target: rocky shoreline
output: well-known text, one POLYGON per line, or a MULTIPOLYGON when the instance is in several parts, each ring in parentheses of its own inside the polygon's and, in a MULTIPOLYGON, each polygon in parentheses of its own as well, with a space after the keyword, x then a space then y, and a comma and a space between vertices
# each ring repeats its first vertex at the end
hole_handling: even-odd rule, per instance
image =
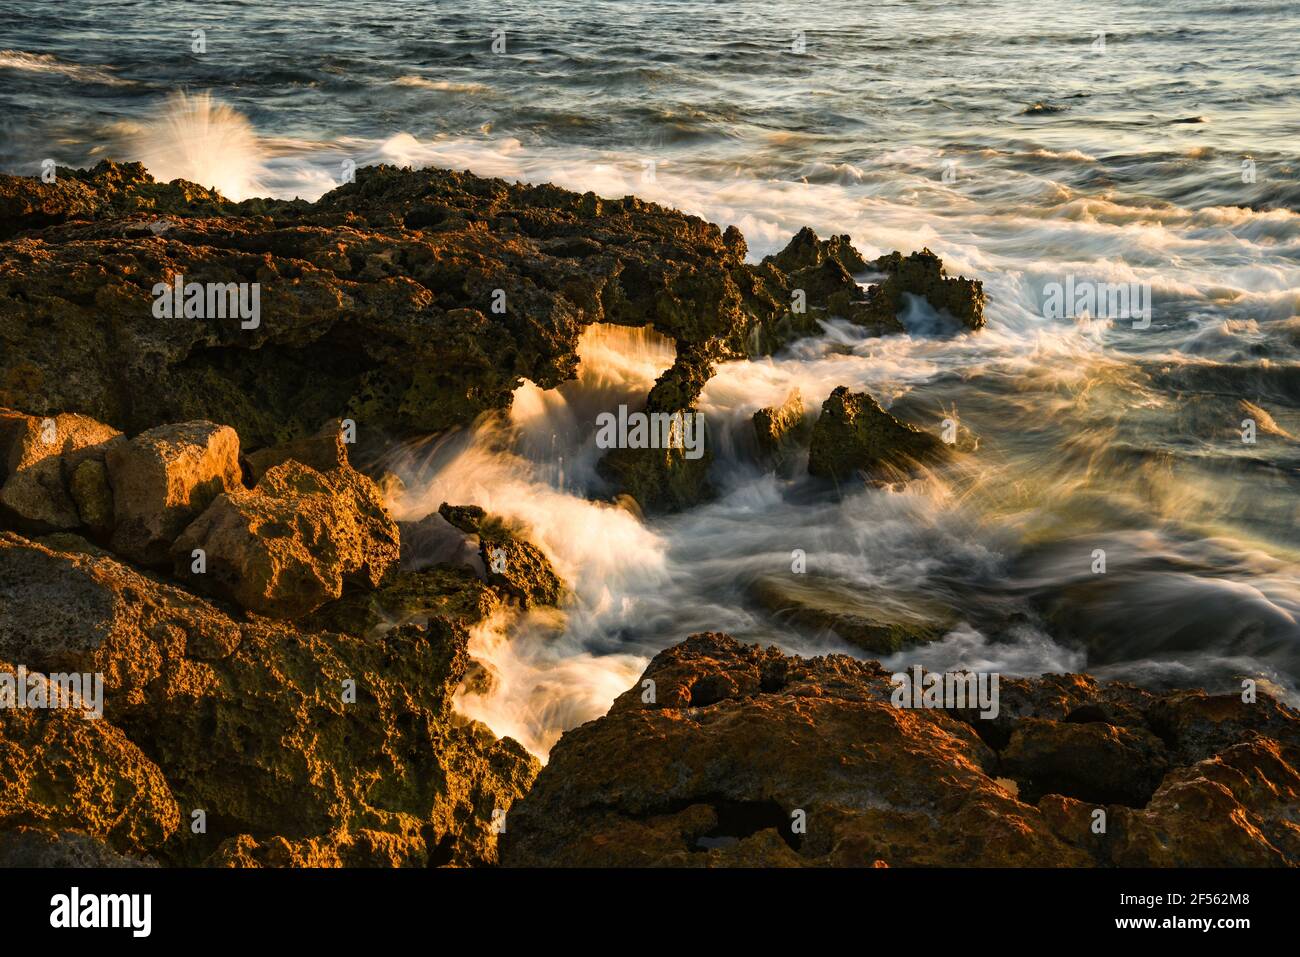
MULTIPOLYGON (((565 733, 545 767, 519 744, 455 713, 457 689, 492 679, 468 654, 468 630, 504 606, 564 606, 567 586, 525 529, 455 501, 410 524, 392 518, 389 477, 367 466, 392 440, 462 427, 506 408, 524 378, 548 389, 575 375, 579 333, 594 322, 652 328, 673 341, 677 356, 646 397, 649 412, 691 412, 718 362, 769 354, 834 315, 882 336, 898 330, 904 296, 920 296, 961 329, 983 327, 982 284, 948 274, 929 250, 866 261, 847 239, 800 231, 782 252, 751 264, 742 234, 631 197, 615 200, 441 170, 370 168, 317 202, 231 201, 191 183, 157 184, 137 165, 104 162, 89 171, 59 169, 55 183, 0 175, 0 672, 101 676, 103 716, 89 719, 72 707, 0 706, 0 864, 216 866, 1266 866, 1300 863, 1300 715, 1271 699, 1149 691, 1072 674, 1003 681, 1000 714, 989 721, 964 710, 896 708, 885 670, 841 655, 804 660, 714 634, 681 636, 602 717, 565 733), (260 315, 158 318, 156 286, 258 284, 260 315), (428 566, 411 545, 430 537, 455 543, 460 560, 428 566)), ((800 397, 755 415, 756 445, 774 469, 788 468, 790 448, 810 448, 809 473, 829 481, 895 482, 971 452, 970 438, 941 439, 841 386, 808 430, 800 397)), ((612 490, 648 512, 686 509, 708 497, 708 462, 671 449, 612 449, 599 465, 612 490)), ((862 613, 851 624, 854 644, 881 654, 933 637, 933 622, 862 613)), ((832 609, 772 581, 758 599, 848 631, 832 609)))

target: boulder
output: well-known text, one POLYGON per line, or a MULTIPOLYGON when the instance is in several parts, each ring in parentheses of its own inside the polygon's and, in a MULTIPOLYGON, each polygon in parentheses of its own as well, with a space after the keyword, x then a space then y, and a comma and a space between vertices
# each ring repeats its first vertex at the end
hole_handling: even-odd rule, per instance
POLYGON ((170 565, 170 551, 175 538, 222 493, 241 487, 242 475, 239 463, 239 438, 231 428, 202 420, 155 427, 111 448, 106 459, 108 478, 113 490, 114 512, 113 551, 129 559, 152 568, 170 565))
POLYGON ((245 459, 253 482, 258 482, 269 469, 292 459, 321 473, 349 465, 349 459, 340 420, 333 420, 326 423, 315 435, 297 439, 248 453, 245 459))
POLYGON ((858 474, 881 480, 891 480, 906 476, 921 467, 946 461, 952 452, 940 439, 890 415, 867 393, 851 393, 846 386, 839 386, 826 399, 812 433, 808 467, 810 475, 842 481, 858 474))
POLYGON ((103 489, 91 489, 86 480, 91 473, 102 473, 105 454, 123 441, 117 431, 85 416, 65 414, 49 417, 37 417, 0 409, 0 496, 0 523, 23 532, 38 534, 60 530, 72 530, 89 523, 80 512, 84 503, 89 517, 103 531, 103 489))
POLYGON ((909 646, 939 640, 959 623, 953 610, 920 595, 905 598, 879 595, 834 579, 805 574, 767 575, 755 580, 748 589, 751 598, 780 621, 817 633, 830 631, 846 642, 870 654, 889 655, 909 646))
MULTIPOLYGON (((81 830, 121 852, 139 854, 159 847, 179 828, 180 816, 176 801, 160 769, 118 728, 103 718, 86 718, 81 711, 63 708, 0 707, 0 831, 20 827, 81 830)), ((17 667, 0 661, 0 673, 15 681, 17 667)))
MULTIPOLYGON (((139 836, 113 845, 123 852, 144 848, 164 864, 200 865, 238 835, 253 835, 258 844, 339 845, 343 833, 353 849, 343 861, 406 859, 446 864, 481 864, 496 860, 493 811, 506 811, 531 783, 539 763, 515 742, 452 714, 452 698, 468 669, 467 630, 458 622, 435 616, 367 637, 332 630, 307 630, 269 619, 235 620, 222 608, 119 562, 101 550, 64 551, 0 533, 0 648, 32 667, 104 674, 104 718, 96 721, 55 712, 18 720, 63 720, 82 737, 106 735, 114 764, 62 747, 0 764, 41 783, 81 769, 91 783, 46 815, 49 826, 139 836), (160 831, 152 796, 164 785, 175 798, 168 839, 160 831), (188 825, 197 809, 205 812, 207 831, 196 834, 188 825), (148 750, 150 765, 140 765, 130 741, 148 750), (44 606, 54 617, 40 630, 36 610, 44 606), (153 786, 145 773, 149 766, 161 774, 153 786)), ((36 823, 32 814, 0 815, 0 825, 36 823)), ((36 793, 26 784, 0 787, 3 796, 36 793)))
POLYGON ((177 538, 171 550, 175 576, 201 591, 233 601, 246 609, 275 618, 296 618, 340 597, 346 583, 378 588, 400 557, 399 532, 385 510, 375 483, 346 465, 323 473, 291 459, 269 469, 252 491, 237 486, 222 494, 177 538), (195 551, 202 550, 205 568, 196 572, 195 551))
POLYGON ((743 645, 724 635, 698 634, 656 656, 636 686, 618 699, 607 716, 565 733, 527 797, 512 810, 501 856, 507 866, 841 866, 902 865, 1069 866, 1089 863, 1088 855, 1053 836, 1041 814, 995 782, 997 757, 966 724, 940 712, 897 709, 890 704, 887 675, 877 667, 841 656, 803 660, 743 645), (653 681, 653 701, 646 703, 646 681, 653 681))

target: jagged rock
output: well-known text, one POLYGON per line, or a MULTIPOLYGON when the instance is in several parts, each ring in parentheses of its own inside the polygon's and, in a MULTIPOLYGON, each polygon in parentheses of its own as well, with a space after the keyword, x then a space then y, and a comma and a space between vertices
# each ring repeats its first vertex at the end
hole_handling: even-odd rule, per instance
POLYGON ((761 454, 779 459, 786 455, 791 444, 798 439, 805 430, 804 406, 800 392, 797 388, 791 392, 780 406, 760 408, 752 417, 757 442, 761 454))
POLYGON ((293 867, 322 868, 361 867, 427 867, 445 863, 439 856, 437 847, 428 847, 424 837, 418 830, 403 834, 361 829, 357 832, 291 841, 279 836, 259 841, 251 835, 243 834, 228 839, 204 862, 204 866, 239 868, 293 867))
POLYGON ((484 411, 507 408, 523 376, 548 389, 574 375, 578 335, 589 322, 651 325, 683 347, 710 342, 731 356, 743 356, 755 310, 776 308, 751 294, 754 283, 738 234, 638 199, 596 200, 550 186, 528 186, 442 170, 369 167, 315 204, 263 201, 230 205, 214 195, 206 216, 180 215, 158 235, 147 228, 157 213, 129 213, 133 197, 159 188, 140 167, 104 163, 76 179, 85 202, 58 203, 35 178, 0 179, 1 228, 10 238, 0 262, 0 401, 31 411, 73 409, 134 432, 166 421, 201 418, 230 423, 254 448, 309 434, 320 422, 343 414, 364 427, 409 434, 467 424, 484 411), (158 320, 152 314, 154 287, 181 274, 187 282, 260 283, 260 325, 246 330, 236 320, 158 320), (495 309, 498 288, 504 293, 504 313, 495 309), (35 322, 51 334, 29 336, 35 322))
POLYGON ((906 256, 897 251, 881 257, 868 265, 875 271, 886 274, 885 280, 867 290, 866 301, 851 317, 856 321, 884 323, 897 320, 897 314, 905 309, 904 294, 923 297, 935 310, 949 315, 967 329, 977 331, 985 326, 984 309, 986 298, 981 281, 947 277, 941 260, 927 248, 906 256))
POLYGON ((826 240, 820 240, 815 232, 809 227, 803 227, 779 253, 766 257, 764 261, 771 261, 784 272, 793 276, 802 270, 819 268, 827 262, 834 262, 850 274, 860 273, 868 269, 868 264, 853 246, 848 235, 833 236, 826 240))
POLYGON ((1300 857, 1300 830, 1293 819, 1300 796, 1300 748, 1259 736, 1225 748, 1216 756, 1170 772, 1154 795, 1140 808, 1117 805, 1098 805, 1053 793, 1038 802, 1056 834, 1092 854, 1099 864, 1126 867, 1295 867, 1300 857), (1106 830, 1098 834, 1095 825, 1097 811, 1105 811, 1106 830))
POLYGON ((696 505, 713 495, 708 476, 712 453, 706 448, 703 456, 697 459, 687 458, 684 450, 676 448, 660 449, 617 448, 609 451, 598 463, 597 473, 612 483, 619 492, 631 496, 643 510, 651 512, 674 512, 696 505))
POLYGON ((1144 728, 1127 728, 1100 721, 1082 723, 1023 717, 1016 722, 1008 744, 1001 752, 1002 770, 1019 784, 1022 799, 1032 804, 1047 793, 1065 794, 1096 803, 1119 803, 1140 807, 1150 799, 1166 773, 1168 761, 1162 740, 1144 728))
POLYGON ((749 588, 749 595, 758 604, 782 621, 817 632, 830 630, 847 642, 872 654, 890 655, 908 646, 939 640, 958 623, 956 615, 949 609, 922 596, 913 596, 905 600, 889 596, 877 595, 833 579, 804 574, 770 575, 755 580, 749 588))
MULTIPOLYGON (((892 312, 866 316, 867 297, 848 274, 866 265, 844 236, 824 241, 803 230, 786 251, 756 266, 748 263, 742 234, 629 196, 618 201, 443 170, 369 167, 315 203, 255 200, 235 204, 183 181, 158 185, 139 165, 104 162, 87 171, 62 171, 55 185, 24 177, 0 178, 0 365, 0 402, 35 413, 74 410, 133 433, 166 422, 199 418, 230 423, 254 449, 309 435, 322 421, 344 415, 370 431, 415 435, 469 424, 483 412, 508 408, 523 377, 548 389, 575 375, 578 336, 596 321, 654 329, 675 341, 679 360, 660 382, 656 411, 692 409, 715 362, 771 352, 797 334, 816 331, 815 317, 834 313, 890 331, 900 328, 892 312), (253 329, 234 319, 160 320, 153 315, 154 288, 180 276, 187 282, 260 284, 260 321, 253 329), (810 310, 792 315, 792 278, 778 263, 787 264, 806 285, 810 310)), ((896 284, 934 294, 960 312, 961 296, 942 282, 912 283, 912 267, 900 266, 896 284)))
POLYGON ((985 722, 965 710, 895 708, 889 674, 875 663, 834 656, 806 660, 740 644, 726 636, 703 633, 658 654, 634 687, 616 700, 608 715, 564 734, 528 796, 512 810, 501 853, 506 866, 558 866, 1251 866, 1300 864, 1300 833, 1293 820, 1300 793, 1300 714, 1262 695, 1256 704, 1191 691, 1156 694, 1075 674, 1002 680, 999 717, 985 722), (1103 790, 1092 797, 1129 800, 1138 805, 1089 803, 1085 794, 1041 793, 1044 787, 1103 790), (1096 810, 1107 811, 1105 832, 1095 831, 1096 810))
POLYGON ((164 567, 170 563, 170 551, 175 538, 221 494, 242 486, 239 459, 239 437, 228 427, 201 421, 160 426, 137 435, 131 441, 114 445, 107 453, 106 464, 114 498, 113 551, 145 566, 164 567))
MULTIPOLYGON (((84 483, 79 488, 72 482, 79 469, 101 468, 105 454, 123 441, 119 432, 84 416, 67 414, 41 418, 0 408, 0 504, 0 522, 23 532, 39 534, 59 530, 74 530, 83 524, 76 491, 89 492, 84 483)), ((92 509, 103 502, 87 503, 92 509)), ((102 516, 94 513, 93 518, 98 521, 102 516)))
POLYGON ((469 535, 478 535, 483 524, 487 517, 487 513, 481 507, 472 505, 460 506, 454 506, 444 502, 439 507, 438 514, 455 528, 469 535))
MULTIPOLYGON (((82 830, 122 852, 141 853, 158 847, 178 829, 181 814, 161 770, 133 744, 121 730, 103 718, 86 718, 80 710, 61 708, 17 708, 11 702, 0 708, 0 831, 22 826, 52 829, 82 830)), ((0 672, 15 676, 17 666, 0 661, 0 672)), ((40 666, 34 655, 26 662, 34 670, 40 666)))
MULTIPOLYGON (((209 858, 223 841, 241 834, 299 842, 366 830, 390 834, 401 845, 421 840, 428 859, 460 865, 495 861, 494 809, 505 810, 529 786, 539 764, 518 744, 453 716, 450 702, 468 668, 466 629, 442 617, 368 637, 299 629, 267 618, 238 622, 211 603, 122 564, 99 550, 60 552, 8 533, 0 534, 0 651, 34 667, 104 674, 104 720, 74 719, 87 727, 115 728, 146 747, 188 822, 193 809, 206 811, 207 832, 196 835, 185 825, 160 848, 154 838, 138 841, 165 863, 195 865, 209 858)), ((97 833, 92 824, 115 807, 96 792, 95 803, 75 806, 58 825, 97 833)), ((146 800, 149 790, 126 789, 119 800, 146 800)), ((146 817, 119 827, 144 829, 146 817)), ((134 767, 123 756, 119 776, 134 767)))
POLYGON ((536 605, 557 605, 564 593, 564 585, 541 550, 530 542, 513 538, 492 539, 480 537, 481 556, 487 571, 488 583, 505 595, 516 600, 524 607, 536 605))
POLYGON ((0 833, 0 868, 129 868, 158 867, 157 863, 149 858, 140 859, 118 853, 102 840, 81 832, 65 830, 59 831, 28 827, 20 827, 0 833))
POLYGON ((467 534, 477 535, 479 542, 479 555, 489 584, 506 598, 517 600, 523 607, 558 604, 564 593, 564 584, 541 549, 524 538, 525 530, 511 527, 498 516, 489 515, 478 506, 454 506, 443 502, 438 513, 452 525, 467 534))
POLYGON ((814 427, 810 444, 809 473, 815 476, 840 480, 862 473, 874 478, 889 479, 908 474, 918 467, 944 461, 952 454, 942 440, 890 415, 867 393, 851 393, 846 386, 835 389, 822 405, 822 412, 814 427))
POLYGON ((291 459, 271 468, 251 491, 238 486, 220 495, 176 540, 171 550, 176 576, 201 591, 227 598, 247 609, 275 618, 299 617, 342 595, 345 582, 377 588, 400 558, 399 532, 384 508, 375 484, 345 465, 323 473, 291 459), (207 565, 203 572, 194 572, 194 550, 202 550, 207 565))
POLYGON ((724 635, 697 635, 655 657, 637 686, 617 700, 607 716, 564 734, 529 795, 512 812, 501 855, 505 865, 548 866, 870 865, 880 860, 892 866, 956 864, 1061 866, 1088 862, 1087 855, 1054 837, 1036 809, 1018 802, 992 779, 997 757, 967 725, 939 712, 896 709, 889 702, 887 676, 876 667, 841 656, 804 660, 742 645, 724 635), (642 703, 646 679, 654 681, 655 703, 642 703))
POLYGON ((442 564, 417 571, 399 571, 389 583, 373 591, 356 591, 324 606, 315 612, 307 622, 308 626, 333 629, 361 635, 434 616, 443 616, 459 621, 468 627, 488 616, 499 607, 501 599, 471 568, 449 564, 442 564))
POLYGON ((231 205, 215 192, 183 180, 166 183, 156 183, 139 163, 119 164, 103 161, 89 171, 56 166, 54 183, 47 183, 37 178, 4 177, 0 182, 0 240, 24 231, 39 229, 73 220, 90 220, 121 217, 133 213, 145 213, 181 216, 218 215, 228 211, 231 205))

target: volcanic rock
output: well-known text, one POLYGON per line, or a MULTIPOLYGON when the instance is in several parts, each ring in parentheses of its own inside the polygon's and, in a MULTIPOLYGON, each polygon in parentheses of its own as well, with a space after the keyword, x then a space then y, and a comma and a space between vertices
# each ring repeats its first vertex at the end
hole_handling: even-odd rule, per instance
POLYGON ((971 331, 977 331, 985 325, 984 308, 986 298, 981 281, 947 277, 940 258, 927 248, 907 256, 895 251, 872 262, 869 268, 887 275, 885 279, 868 290, 865 304, 853 318, 859 321, 896 322, 898 314, 905 309, 904 295, 912 295, 925 299, 935 310, 946 314, 971 331))
MULTIPOLYGON (((104 719, 87 718, 77 709, 8 707, 0 708, 0 830, 22 827, 82 830, 122 852, 141 852, 156 847, 177 831, 180 819, 177 804, 160 769, 116 727, 104 719)), ((0 673, 16 674, 16 666, 0 661, 0 673)))
POLYGON ((515 600, 524 607, 558 604, 564 593, 564 584, 541 549, 525 539, 525 530, 513 528, 499 517, 489 515, 477 506, 454 506, 443 502, 438 513, 454 526, 468 534, 478 535, 479 553, 486 575, 486 581, 504 597, 515 600))
POLYGON ((19 827, 12 830, 0 832, 0 868, 126 868, 157 867, 157 863, 150 858, 139 859, 116 852, 105 842, 82 832, 67 830, 61 831, 30 827, 19 827))
POLYGON ((768 575, 755 580, 749 588, 749 597, 780 620, 814 632, 832 631, 846 642, 873 654, 890 655, 907 646, 939 640, 959 622, 951 610, 922 596, 903 598, 871 594, 866 590, 829 578, 806 574, 768 575))
POLYGON ((806 423, 804 406, 800 392, 797 388, 791 392, 780 406, 763 408, 754 413, 752 420, 760 454, 779 465, 792 454, 794 446, 809 433, 806 423))
POLYGON ((91 522, 103 522, 103 488, 91 488, 91 472, 102 475, 104 457, 109 449, 122 441, 119 432, 84 416, 67 414, 41 418, 0 408, 0 486, 0 523, 35 534, 75 529, 83 524, 82 507, 86 507, 91 522))

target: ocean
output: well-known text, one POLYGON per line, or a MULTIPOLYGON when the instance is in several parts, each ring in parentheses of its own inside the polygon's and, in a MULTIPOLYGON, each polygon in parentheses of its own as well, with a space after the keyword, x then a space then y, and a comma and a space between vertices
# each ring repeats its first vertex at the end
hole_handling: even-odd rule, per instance
POLYGON ((855 616, 910 609, 945 622, 942 638, 889 656, 885 665, 1025 674, 1075 670, 1155 687, 1238 688, 1246 677, 1297 704, 1300 650, 1300 5, 1268 2, 899 2, 886 4, 650 2, 431 3, 105 2, 83 5, 0 2, 0 170, 36 175, 47 158, 67 167, 138 158, 159 178, 185 177, 231 196, 318 197, 341 182, 350 164, 436 165, 617 197, 632 193, 743 231, 753 259, 779 250, 800 227, 849 236, 866 256, 931 247, 953 274, 984 280, 987 328, 954 337, 920 300, 903 316, 909 334, 875 339, 838 320, 773 357, 721 365, 702 396, 718 497, 678 515, 646 517, 606 500, 595 469, 597 414, 639 401, 672 357, 672 344, 649 331, 590 327, 579 379, 552 391, 522 383, 509 417, 393 448, 385 462, 408 483, 394 509, 415 520, 443 503, 476 504, 527 523, 574 593, 562 610, 502 613, 475 630, 472 650, 498 677, 489 693, 461 693, 459 708, 544 755, 563 730, 602 714, 657 651, 698 630, 722 631, 803 654, 864 652, 754 596, 802 552, 818 602, 855 616), (824 487, 797 468, 777 475, 755 464, 749 417, 798 389, 811 415, 838 384, 871 392, 883 405, 931 429, 951 417, 980 443, 958 468, 898 487, 824 487))

